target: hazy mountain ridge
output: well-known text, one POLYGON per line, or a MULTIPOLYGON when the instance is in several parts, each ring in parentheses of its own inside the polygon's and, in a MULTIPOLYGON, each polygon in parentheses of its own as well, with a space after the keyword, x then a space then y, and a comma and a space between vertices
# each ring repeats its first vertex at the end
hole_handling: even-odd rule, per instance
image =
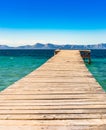
POLYGON ((60 45, 49 43, 47 44, 37 43, 33 45, 27 45, 15 47, 11 47, 6 45, 0 45, 0 49, 106 49, 106 43, 97 44, 87 45, 72 45, 70 44, 60 45))

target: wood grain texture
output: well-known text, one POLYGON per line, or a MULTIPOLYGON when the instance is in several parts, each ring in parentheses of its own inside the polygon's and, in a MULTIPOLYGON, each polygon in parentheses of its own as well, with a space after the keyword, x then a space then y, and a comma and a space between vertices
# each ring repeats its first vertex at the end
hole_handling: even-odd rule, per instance
POLYGON ((0 93, 0 130, 106 130, 106 95, 105 93, 89 71, 88 70, 85 65, 79 51, 77 50, 61 50, 60 52, 50 59, 43 65, 20 80, 16 82, 0 93))

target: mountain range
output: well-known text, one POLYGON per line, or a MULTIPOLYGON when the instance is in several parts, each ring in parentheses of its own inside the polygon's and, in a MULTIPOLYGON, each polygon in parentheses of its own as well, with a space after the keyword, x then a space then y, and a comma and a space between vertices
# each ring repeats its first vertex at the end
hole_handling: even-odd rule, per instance
POLYGON ((60 45, 49 43, 47 44, 37 43, 33 45, 27 45, 15 47, 13 47, 5 45, 0 45, 0 49, 80 49, 78 50, 85 49, 106 49, 106 43, 97 44, 87 45, 72 45, 70 44, 60 45))

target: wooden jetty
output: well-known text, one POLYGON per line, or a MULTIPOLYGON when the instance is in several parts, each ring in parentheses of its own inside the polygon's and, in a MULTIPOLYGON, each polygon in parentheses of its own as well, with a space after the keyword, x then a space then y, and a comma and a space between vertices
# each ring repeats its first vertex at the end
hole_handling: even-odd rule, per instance
POLYGON ((96 81, 89 71, 88 71, 78 50, 61 50, 55 56, 50 59, 43 65, 39 68, 1 92, 0 97, 0 130, 106 130, 106 95, 99 84, 96 81))

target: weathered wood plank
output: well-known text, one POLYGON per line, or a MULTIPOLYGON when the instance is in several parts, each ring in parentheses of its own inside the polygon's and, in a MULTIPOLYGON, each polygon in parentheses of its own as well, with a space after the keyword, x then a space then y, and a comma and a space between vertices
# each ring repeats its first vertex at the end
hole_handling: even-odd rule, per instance
POLYGON ((18 126, 23 126, 21 125, 26 126, 59 126, 57 127, 62 126, 70 126, 71 129, 71 126, 99 126, 97 127, 104 125, 106 126, 106 119, 90 119, 84 120, 86 119, 79 120, 75 119, 77 120, 54 120, 56 121, 52 120, 41 120, 43 121, 39 120, 0 120, 0 126, 15 126, 13 125, 18 126))
POLYGON ((7 114, 3 114, 5 113, 1 114, 0 112, 0 120, 67 120, 71 119, 69 120, 76 119, 104 119, 106 118, 106 114, 102 113, 104 114, 96 113, 98 114, 87 114, 89 113, 85 114, 77 114, 79 113, 75 114, 76 113, 72 114, 67 114, 63 113, 59 114, 58 113, 52 114, 44 113, 46 114, 41 113, 43 114, 36 114, 32 112, 30 113, 31 112, 27 113, 24 113, 20 112, 22 113, 17 113, 17 111, 14 113, 8 113, 7 111, 7 114))
POLYGON ((80 108, 72 109, 56 109, 52 110, 54 109, 45 110, 41 109, 42 110, 37 110, 32 107, 33 108, 29 108, 31 109, 24 107, 26 108, 22 107, 24 108, 20 107, 22 108, 18 107, 9 107, 11 108, 5 107, 1 107, 1 113, 0 114, 4 115, 11 114, 16 114, 16 113, 21 115, 30 114, 32 115, 37 114, 67 114, 65 115, 70 114, 106 114, 106 109, 104 108, 100 109, 98 108, 90 109, 92 108, 87 108, 83 109, 85 108, 81 108, 79 109, 80 108))

